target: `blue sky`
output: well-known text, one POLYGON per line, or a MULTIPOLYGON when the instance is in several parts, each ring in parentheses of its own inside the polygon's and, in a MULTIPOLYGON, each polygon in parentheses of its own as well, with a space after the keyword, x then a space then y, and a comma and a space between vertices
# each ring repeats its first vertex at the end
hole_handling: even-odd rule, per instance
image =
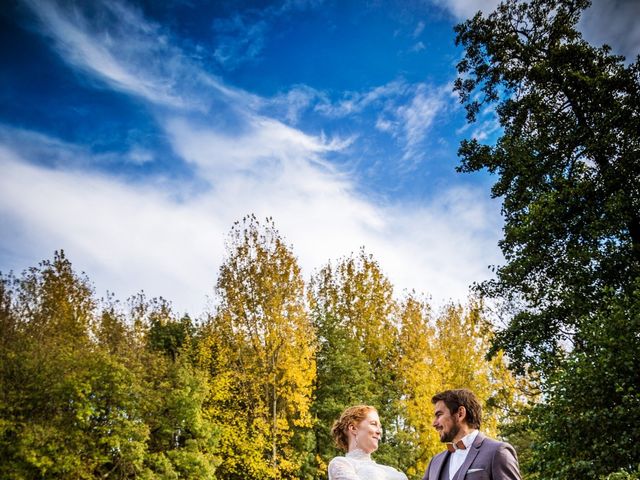
MULTIPOLYGON (((86 271, 101 296, 108 290, 123 299, 139 291, 171 300, 179 312, 202 313, 224 257, 224 242, 233 222, 250 213, 271 217, 298 257, 306 278, 325 264, 365 247, 379 262, 399 293, 408 288, 430 296, 436 306, 450 300, 465 302, 470 283, 488 278, 487 266, 502 261, 497 245, 501 232, 500 202, 489 198, 491 179, 487 174, 464 175, 455 173, 459 140, 472 136, 490 143, 499 132, 493 113, 486 110, 475 125, 466 125, 463 112, 451 90, 461 52, 454 45, 453 26, 479 9, 486 11, 497 4, 493 0, 265 1, 68 1, 26 0, 8 2, 0 17, 0 271, 21 271, 63 248, 78 270, 86 271)), ((599 0, 587 13, 581 25, 585 37, 596 44, 610 43, 616 52, 632 57, 638 54, 640 2, 599 0)))

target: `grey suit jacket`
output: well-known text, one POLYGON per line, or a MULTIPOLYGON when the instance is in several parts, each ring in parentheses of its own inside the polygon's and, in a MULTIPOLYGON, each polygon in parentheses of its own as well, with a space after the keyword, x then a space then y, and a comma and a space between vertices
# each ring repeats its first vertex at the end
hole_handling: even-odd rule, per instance
MULTIPOLYGON (((521 480, 516 453, 510 444, 488 438, 479 431, 464 461, 454 479, 459 480, 521 480)), ((440 473, 447 457, 450 453, 445 450, 432 458, 422 480, 440 480, 440 473)), ((444 478, 448 479, 448 471, 444 478)))

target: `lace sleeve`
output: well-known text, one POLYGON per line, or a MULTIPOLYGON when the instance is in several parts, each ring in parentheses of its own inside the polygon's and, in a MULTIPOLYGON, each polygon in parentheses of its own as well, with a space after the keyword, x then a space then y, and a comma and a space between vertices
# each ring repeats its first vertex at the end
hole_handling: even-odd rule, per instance
POLYGON ((359 476, 357 475, 353 466, 346 458, 342 457, 334 457, 330 462, 328 468, 328 480, 361 480, 359 476))

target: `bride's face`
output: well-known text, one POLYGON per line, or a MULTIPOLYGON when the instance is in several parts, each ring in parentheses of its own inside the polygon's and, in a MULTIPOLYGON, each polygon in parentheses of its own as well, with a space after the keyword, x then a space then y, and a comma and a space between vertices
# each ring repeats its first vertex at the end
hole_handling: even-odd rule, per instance
POLYGON ((357 448, 362 450, 367 453, 371 453, 377 450, 382 433, 382 429, 378 413, 374 410, 370 410, 365 418, 359 424, 355 425, 352 431, 354 438, 350 445, 350 450, 357 448))

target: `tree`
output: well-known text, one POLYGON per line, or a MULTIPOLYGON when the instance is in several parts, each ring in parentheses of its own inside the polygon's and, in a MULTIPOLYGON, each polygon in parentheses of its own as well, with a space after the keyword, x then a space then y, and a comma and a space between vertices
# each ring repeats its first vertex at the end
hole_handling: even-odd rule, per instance
POLYGON ((531 468, 542 473, 541 478, 594 478, 623 469, 630 471, 637 470, 640 465, 640 426, 635 419, 640 407, 640 371, 637 367, 637 360, 640 356, 640 287, 632 295, 623 297, 610 293, 605 306, 589 324, 583 327, 582 333, 586 347, 570 355, 561 368, 551 373, 548 385, 548 403, 534 407, 531 413, 531 421, 539 437, 535 450, 531 468))
POLYGON ((377 455, 381 462, 397 465, 403 453, 396 443, 395 431, 398 419, 397 400, 399 393, 396 382, 398 351, 397 339, 398 333, 396 314, 397 306, 393 298, 393 286, 372 256, 361 250, 358 254, 341 260, 334 267, 329 263, 315 275, 311 282, 311 298, 312 313, 319 339, 318 374, 314 412, 318 418, 316 430, 316 447, 319 458, 318 467, 324 475, 327 461, 336 453, 329 435, 331 425, 345 407, 358 403, 371 404, 377 408, 386 427, 384 431, 384 441, 377 455))
POLYGON ((401 329, 399 339, 400 360, 398 364, 400 388, 402 395, 398 401, 400 410, 404 419, 403 428, 399 434, 402 443, 411 445, 409 451, 405 453, 403 470, 409 478, 422 478, 430 458, 442 448, 431 424, 433 420, 431 398, 438 392, 443 390, 437 370, 443 366, 437 364, 442 357, 436 346, 437 333, 431 314, 431 309, 426 301, 418 299, 412 294, 404 299, 399 308, 401 329))
POLYGON ((297 478, 306 461, 306 452, 296 447, 302 444, 312 424, 310 412, 312 388, 316 373, 314 329, 305 309, 304 285, 296 259, 279 234, 270 219, 263 227, 253 215, 235 224, 230 233, 227 258, 221 268, 217 286, 220 305, 212 321, 211 330, 215 335, 209 344, 227 357, 213 360, 219 370, 216 374, 222 381, 231 383, 226 392, 232 392, 232 399, 222 390, 222 402, 233 405, 236 418, 232 420, 239 430, 229 429, 229 436, 223 439, 236 458, 222 464, 221 470, 229 478, 297 478))
POLYGON ((626 67, 620 57, 611 55, 608 47, 594 48, 582 40, 575 27, 582 10, 589 5, 588 0, 537 0, 528 3, 508 0, 486 18, 479 14, 456 27, 456 43, 465 47, 465 56, 458 66, 460 76, 454 85, 467 110, 469 121, 475 121, 481 107, 497 103, 496 111, 504 131, 494 146, 481 144, 477 139, 463 141, 459 151, 462 161, 459 171, 470 172, 485 168, 499 176, 491 191, 494 197, 503 197, 504 238, 499 242, 507 263, 497 268, 497 280, 483 283, 481 290, 488 295, 523 303, 508 327, 497 336, 495 349, 505 348, 520 369, 528 363, 550 366, 561 353, 566 341, 580 348, 582 322, 588 322, 609 287, 630 294, 640 271, 640 59, 626 67))
POLYGON ((145 387, 145 397, 138 401, 149 430, 145 459, 143 477, 158 478, 214 478, 220 461, 218 444, 220 435, 217 423, 208 415, 206 407, 211 398, 206 372, 193 361, 194 355, 192 341, 195 330, 189 317, 176 318, 168 301, 162 298, 148 299, 141 293, 129 300, 130 308, 129 317, 126 323, 130 325, 129 358, 125 360, 130 369, 140 371, 138 382, 145 387))
POLYGON ((628 425, 619 425, 615 440, 602 445, 586 418, 604 418, 611 409, 623 416, 635 416, 632 404, 614 390, 602 388, 599 364, 587 367, 589 355, 611 368, 617 383, 637 392, 639 378, 624 365, 605 361, 611 353, 626 359, 637 354, 636 290, 640 271, 640 59, 627 65, 606 46, 595 48, 584 41, 575 27, 589 0, 535 0, 530 2, 507 0, 486 18, 480 14, 456 27, 456 42, 466 50, 455 86, 467 111, 469 121, 476 121, 481 108, 494 105, 503 131, 494 145, 483 145, 476 138, 462 142, 460 171, 471 172, 485 168, 498 177, 491 194, 503 198, 504 238, 499 242, 507 263, 496 269, 496 279, 479 285, 482 294, 505 301, 513 314, 506 328, 497 334, 492 351, 506 350, 518 371, 535 368, 545 383, 546 402, 533 410, 538 422, 533 426, 537 442, 532 468, 544 478, 597 478, 630 465, 617 452, 626 445, 640 442, 639 432, 628 425), (580 454, 570 442, 557 443, 564 414, 569 416, 572 437, 582 438, 580 454), (599 325, 613 323, 629 334, 612 343, 599 325), (583 397, 586 384, 603 395, 583 397), (561 463, 568 458, 577 458, 576 465, 561 463))
POLYGON ((328 463, 331 458, 342 453, 334 444, 330 431, 333 422, 347 406, 359 404, 372 404, 377 395, 377 387, 374 382, 373 373, 359 342, 355 338, 352 330, 335 309, 335 305, 338 300, 338 292, 333 268, 328 264, 312 278, 310 284, 310 295, 311 313, 318 341, 318 348, 316 356, 317 368, 317 376, 315 384, 315 396, 311 411, 317 420, 314 426, 317 477, 326 475, 328 463))
POLYGON ((74 272, 70 262, 62 252, 56 252, 52 261, 44 261, 15 278, 12 274, 2 278, 2 338, 12 338, 0 353, 0 458, 0 475, 4 478, 85 478, 132 475, 142 470, 147 430, 136 402, 142 395, 134 374, 92 342, 90 327, 94 323, 96 302, 88 278, 74 272))
POLYGON ((175 342, 155 342, 164 336, 150 335, 150 318, 158 321, 152 325, 185 325, 174 318, 167 303, 154 300, 147 302, 142 295, 136 297, 132 315, 126 316, 110 296, 100 312, 88 277, 76 274, 63 252, 56 252, 52 261, 44 261, 17 277, 0 275, 0 415, 0 477, 15 479, 38 478, 140 478, 144 479, 213 478, 219 458, 216 454, 217 428, 204 413, 208 392, 204 374, 191 364, 186 338, 181 349, 173 350, 175 342))
POLYGON ((485 358, 493 335, 493 328, 483 315, 481 303, 472 300, 466 308, 448 304, 434 319, 427 303, 409 294, 401 304, 400 357, 398 375, 402 393, 399 402, 403 420, 399 435, 408 447, 403 458, 403 469, 410 478, 422 478, 430 458, 444 448, 431 424, 433 420, 433 406, 430 399, 437 393, 452 388, 469 388, 476 394, 483 407, 482 430, 491 436, 496 434, 500 423, 506 421, 519 407, 519 398, 525 383, 512 375, 503 356, 499 354, 490 359, 485 358))

